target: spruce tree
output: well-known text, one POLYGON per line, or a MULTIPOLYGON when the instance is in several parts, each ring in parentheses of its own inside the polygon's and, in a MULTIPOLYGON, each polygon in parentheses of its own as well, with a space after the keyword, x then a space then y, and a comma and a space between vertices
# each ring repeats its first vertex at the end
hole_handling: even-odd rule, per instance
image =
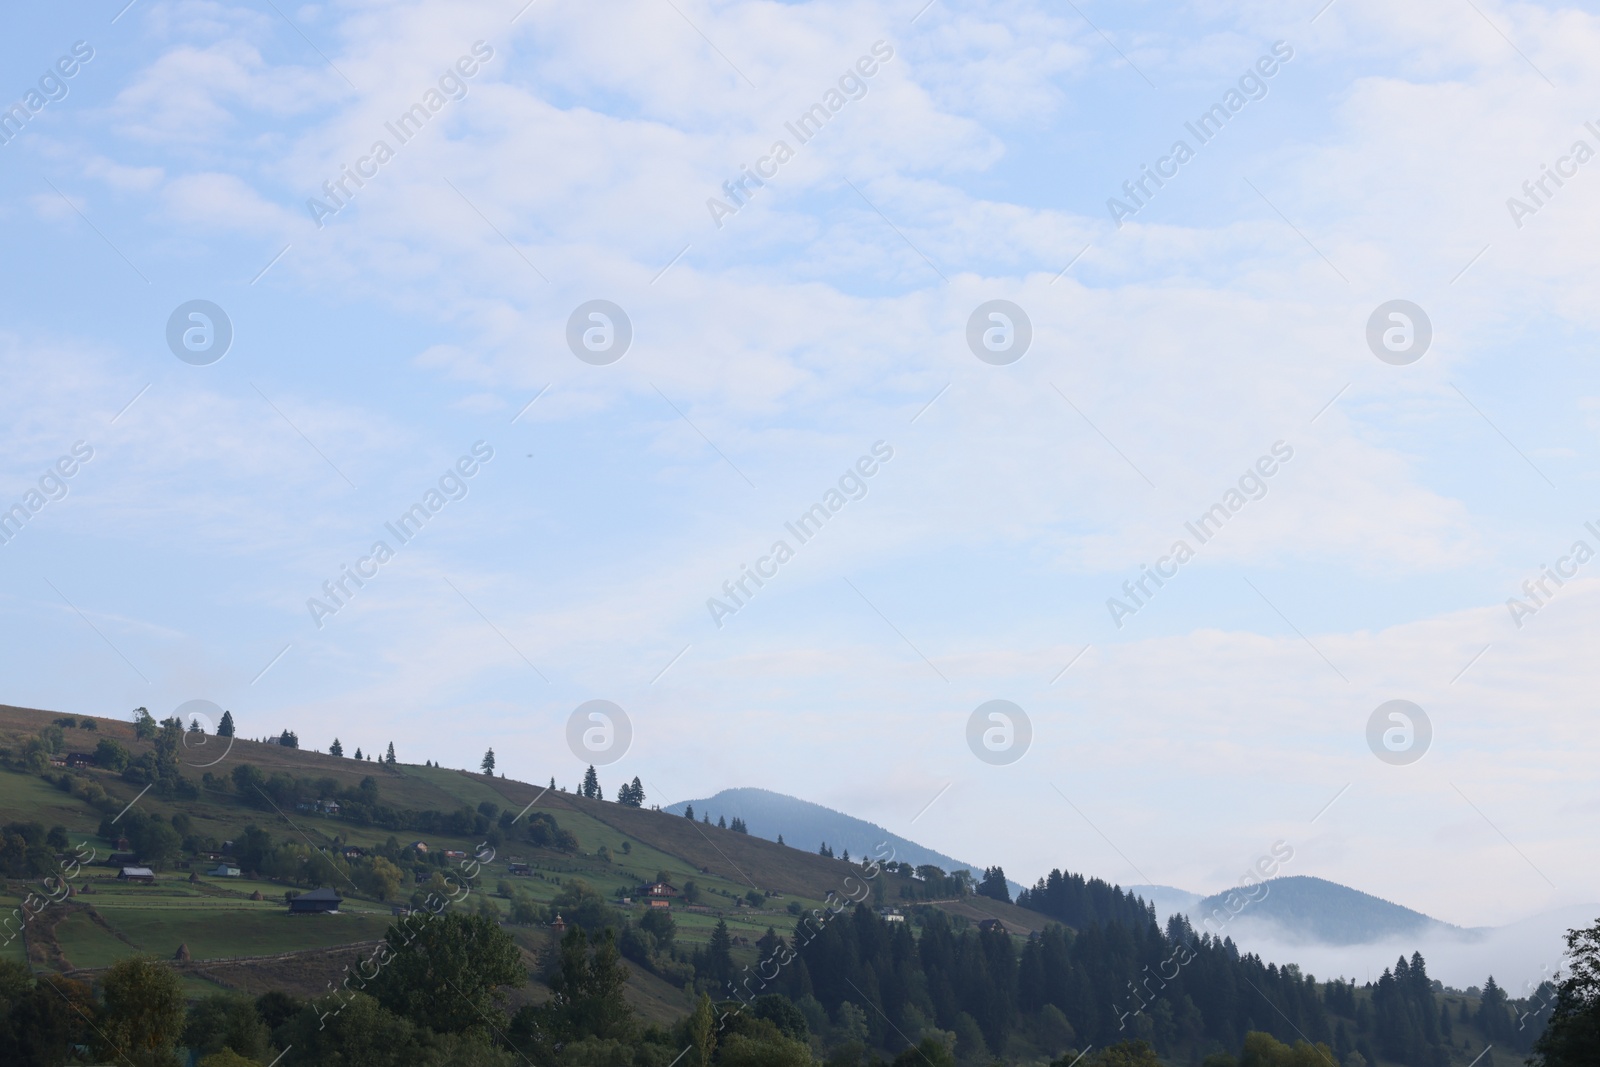
POLYGON ((388 745, 387 752, 384 762, 391 767, 396 765, 396 758, 393 744, 391 741, 388 745))
POLYGON ((488 776, 492 777, 495 769, 495 756, 491 746, 486 752, 481 762, 480 766, 483 773, 488 776))
POLYGON ((222 737, 230 737, 234 736, 235 729, 234 722, 231 711, 225 710, 217 728, 217 736, 222 737))
POLYGON ((581 795, 588 799, 600 799, 600 787, 595 767, 591 763, 586 770, 581 789, 581 795))
POLYGON ((355 752, 353 758, 356 760, 363 760, 363 755, 361 749, 358 747, 355 752))
POLYGON ((340 740, 336 737, 330 746, 329 753, 336 757, 343 758, 343 750, 340 740))

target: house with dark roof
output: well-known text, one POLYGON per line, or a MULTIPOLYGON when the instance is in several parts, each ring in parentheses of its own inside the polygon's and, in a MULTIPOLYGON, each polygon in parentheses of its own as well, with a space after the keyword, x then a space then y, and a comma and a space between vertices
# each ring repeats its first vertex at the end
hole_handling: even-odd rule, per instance
POLYGON ((321 888, 298 895, 289 901, 289 915, 314 914, 338 914, 342 898, 335 890, 328 888, 321 888))
POLYGON ((670 898, 678 895, 678 890, 668 882, 657 882, 641 886, 638 890, 636 895, 648 898, 670 898))
POLYGON ((84 769, 96 766, 96 761, 93 753, 77 752, 71 752, 66 755, 65 762, 69 768, 84 769))

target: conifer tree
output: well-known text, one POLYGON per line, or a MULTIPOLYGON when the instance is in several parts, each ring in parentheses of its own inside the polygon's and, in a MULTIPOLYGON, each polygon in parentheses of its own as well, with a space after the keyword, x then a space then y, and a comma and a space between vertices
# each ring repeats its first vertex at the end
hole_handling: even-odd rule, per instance
POLYGON ((486 752, 481 762, 480 766, 483 773, 488 776, 492 777, 495 769, 495 756, 491 746, 486 752))
POLYGON ((391 741, 388 745, 387 753, 384 761, 387 765, 392 767, 396 765, 396 758, 393 744, 391 741))
POLYGON ((340 740, 336 737, 330 746, 329 753, 336 757, 343 758, 343 750, 340 740))
POLYGON ((230 711, 225 710, 217 728, 217 736, 222 737, 233 737, 235 730, 234 721, 230 711))

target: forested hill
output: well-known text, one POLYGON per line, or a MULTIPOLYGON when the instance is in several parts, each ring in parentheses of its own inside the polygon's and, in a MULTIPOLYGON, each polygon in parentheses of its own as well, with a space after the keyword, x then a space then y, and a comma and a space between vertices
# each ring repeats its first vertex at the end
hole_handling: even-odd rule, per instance
MULTIPOLYGON (((1335 945, 1350 945, 1443 932, 1468 933, 1462 929, 1372 895, 1316 877, 1292 876, 1265 881, 1266 894, 1249 906, 1249 921, 1275 923, 1290 940, 1315 941, 1335 945)), ((1228 894, 1224 893, 1203 899, 1188 915, 1192 922, 1200 926, 1204 915, 1228 913, 1228 894)))

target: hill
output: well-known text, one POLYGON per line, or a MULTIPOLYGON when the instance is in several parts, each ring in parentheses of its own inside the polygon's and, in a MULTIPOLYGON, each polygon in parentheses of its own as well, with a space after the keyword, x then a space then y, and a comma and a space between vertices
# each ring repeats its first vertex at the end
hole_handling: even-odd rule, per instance
MULTIPOLYGON (((1408 938, 1417 939, 1442 933, 1465 933, 1460 928, 1438 921, 1424 914, 1358 890, 1316 877, 1292 876, 1267 880, 1268 895, 1239 913, 1238 920, 1247 920, 1253 925, 1270 924, 1278 928, 1280 939, 1292 943, 1317 943, 1329 945, 1353 945, 1408 938)), ((1187 913, 1196 925, 1215 910, 1227 916, 1226 892, 1199 900, 1187 913)))
MULTIPOLYGON (((70 873, 72 894, 27 917, 0 955, 63 974, 92 972, 139 951, 170 959, 184 947, 188 959, 178 964, 195 993, 220 987, 250 991, 269 985, 311 995, 337 978, 355 951, 381 937, 396 908, 410 905, 475 855, 487 856, 460 907, 495 916, 510 930, 535 973, 553 956, 557 934, 549 926, 565 908, 603 906, 623 921, 647 911, 638 889, 659 879, 674 885, 675 948, 684 958, 707 945, 718 922, 726 923, 738 965, 756 962, 755 942, 770 928, 786 935, 801 915, 868 887, 885 908, 923 906, 943 911, 962 927, 993 917, 1020 939, 1045 925, 1042 917, 999 901, 968 895, 943 899, 902 868, 867 879, 861 866, 661 811, 591 799, 514 780, 440 767, 341 757, 271 743, 185 734, 176 754, 177 777, 149 783, 138 775, 158 745, 127 721, 0 706, 0 809, 3 822, 58 829, 62 837, 5 852, 0 907, 9 912, 75 856, 92 857, 70 873), (289 918, 284 897, 320 885, 336 888, 344 898, 338 916, 289 918), (117 877, 134 858, 155 868, 155 884, 134 884, 117 877), (93 756, 107 741, 123 755, 111 765, 66 756, 93 756), (269 860, 246 854, 251 831, 267 835, 269 860), (374 877, 376 856, 392 861, 399 885, 374 877), (244 866, 240 876, 212 875, 219 855, 244 866)), ((632 967, 628 997, 647 1018, 672 1019, 691 1009, 693 1000, 666 961, 658 968, 632 967)))
MULTIPOLYGON (((775 841, 781 836, 789 845, 814 851, 824 843, 837 855, 869 856, 881 854, 878 847, 886 842, 893 847, 896 858, 913 866, 934 865, 946 871, 967 870, 979 881, 984 869, 926 847, 874 824, 813 802, 764 789, 747 787, 723 790, 707 798, 682 801, 663 809, 678 815, 692 807, 697 814, 709 814, 714 821, 720 816, 742 818, 752 835, 775 841)), ((1008 881, 1013 897, 1024 887, 1013 881, 1008 881)))

